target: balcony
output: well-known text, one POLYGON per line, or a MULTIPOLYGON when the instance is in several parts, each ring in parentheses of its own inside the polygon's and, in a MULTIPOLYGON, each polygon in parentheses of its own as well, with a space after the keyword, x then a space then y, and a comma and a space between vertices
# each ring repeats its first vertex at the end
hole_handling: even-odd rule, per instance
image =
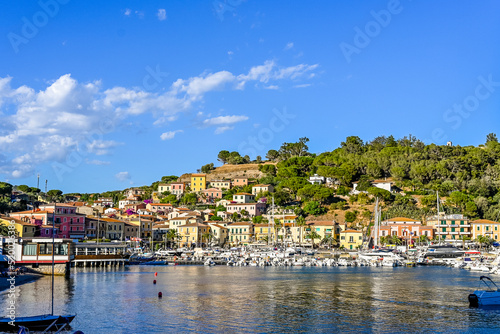
POLYGON ((458 232, 449 232, 450 235, 457 235, 460 233, 458 232))
POLYGON ((469 235, 472 233, 470 232, 459 232, 461 236, 462 235, 469 235))

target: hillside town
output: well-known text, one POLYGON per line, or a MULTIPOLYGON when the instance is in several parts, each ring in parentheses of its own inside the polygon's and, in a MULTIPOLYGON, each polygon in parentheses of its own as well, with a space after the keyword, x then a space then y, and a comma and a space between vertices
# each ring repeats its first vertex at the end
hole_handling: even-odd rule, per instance
MULTIPOLYGON (((472 240, 491 243, 499 240, 500 223, 485 219, 472 220, 462 214, 445 214, 426 217, 425 221, 402 217, 389 218, 381 221, 375 236, 369 225, 361 226, 346 221, 306 219, 297 213, 297 207, 272 205, 274 188, 271 184, 262 184, 243 176, 225 179, 207 181, 207 173, 191 173, 188 181, 181 182, 177 180, 167 183, 158 183, 156 191, 147 196, 143 188, 130 188, 123 191, 123 199, 116 201, 111 198, 100 197, 90 202, 81 201, 78 195, 60 203, 46 203, 38 200, 36 206, 29 204, 29 210, 10 212, 0 216, 0 223, 5 226, 14 222, 17 236, 23 238, 62 238, 83 242, 133 242, 142 244, 145 249, 156 250, 160 248, 231 247, 254 245, 274 245, 279 244, 356 250, 368 245, 376 237, 383 244, 406 245, 438 239, 457 244, 472 240), (195 205, 174 205, 161 200, 169 196, 180 198, 191 193, 196 199, 195 205), (233 191, 232 200, 223 199, 228 191, 233 191), (242 189, 252 189, 243 193, 242 189)), ((335 187, 334 182, 316 174, 307 179, 312 184, 324 187, 335 187)), ((372 182, 372 186, 391 192, 397 191, 392 181, 377 180, 372 182)), ((26 194, 13 187, 11 198, 23 198, 26 194)), ((354 182, 351 194, 359 194, 358 182, 354 182)))

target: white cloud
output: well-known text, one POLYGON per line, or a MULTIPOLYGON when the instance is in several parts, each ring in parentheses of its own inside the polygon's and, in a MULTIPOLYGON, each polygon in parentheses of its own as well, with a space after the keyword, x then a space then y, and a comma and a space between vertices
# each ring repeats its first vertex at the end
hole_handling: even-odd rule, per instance
POLYGON ((292 42, 288 42, 284 49, 284 50, 288 50, 293 48, 294 47, 294 43, 292 42))
POLYGON ((263 83, 267 83, 272 80, 284 80, 289 79, 296 80, 300 78, 313 75, 312 71, 318 67, 318 64, 311 65, 303 64, 283 68, 279 68, 274 61, 268 60, 262 65, 252 67, 247 75, 240 75, 237 77, 239 81, 238 88, 242 88, 247 81, 257 81, 263 83))
MULTIPOLYGON (((0 174, 6 178, 32 175, 37 166, 46 163, 65 162, 71 154, 77 153, 90 161, 97 156, 110 154, 119 143, 105 138, 108 134, 131 122, 131 118, 148 113, 152 115, 155 125, 160 125, 177 120, 183 112, 190 111, 202 102, 207 93, 224 89, 231 90, 244 89, 245 83, 252 81, 268 89, 276 89, 279 85, 274 81, 293 80, 298 88, 301 83, 298 79, 306 79, 311 77, 318 65, 301 64, 289 67, 281 67, 271 60, 267 60, 264 64, 251 67, 246 74, 234 74, 226 70, 210 73, 206 73, 186 79, 178 78, 165 91, 151 92, 144 88, 129 88, 117 86, 103 89, 101 81, 80 83, 69 74, 63 75, 39 91, 24 85, 17 87, 11 87, 12 77, 0 78, 0 151, 2 155, 0 162, 0 174)), ((210 118, 201 121, 201 127, 215 126, 218 134, 230 130, 234 124, 248 120, 247 116, 229 115, 210 118)), ((166 132, 161 139, 166 140, 172 135, 166 132)))
POLYGON ((126 16, 130 16, 131 12, 131 9, 127 8, 126 8, 124 12, 125 17, 126 16))
POLYGON ((233 116, 220 116, 204 120, 202 125, 209 126, 219 125, 228 124, 232 124, 248 120, 249 118, 246 116, 240 115, 242 116, 235 115, 231 115, 233 116))
POLYGON ((119 143, 112 141, 96 140, 92 140, 94 141, 87 143, 87 148, 88 152, 93 153, 97 155, 105 155, 110 153, 110 149, 115 147, 119 145, 119 143))
POLYGON ((92 160, 86 159, 85 162, 86 164, 93 165, 109 165, 112 163, 108 161, 94 160, 96 159, 92 160))
POLYGON ((297 84, 299 85, 294 85, 294 88, 303 88, 311 86, 311 84, 297 84))
POLYGON ((160 140, 169 140, 174 138, 177 133, 181 133, 184 131, 182 130, 174 130, 176 131, 172 131, 166 132, 161 134, 160 138, 162 139, 160 140))
POLYGON ((124 182, 131 179, 129 172, 120 172, 115 175, 115 176, 119 181, 124 182))
POLYGON ((166 20, 167 18, 166 10, 164 9, 158 9, 157 16, 160 21, 166 20))
POLYGON ((186 92, 193 100, 197 100, 202 97, 202 95, 210 91, 221 89, 223 88, 225 84, 235 81, 235 76, 227 71, 219 71, 221 72, 211 73, 205 76, 193 77, 186 80, 179 79, 172 85, 174 89, 180 92, 186 92))
POLYGON ((235 127, 227 126, 223 126, 221 127, 217 127, 214 133, 217 135, 229 130, 233 130, 234 128, 235 127))
POLYGON ((275 85, 267 85, 269 86, 264 86, 265 89, 274 90, 278 90, 279 88, 279 86, 275 85))

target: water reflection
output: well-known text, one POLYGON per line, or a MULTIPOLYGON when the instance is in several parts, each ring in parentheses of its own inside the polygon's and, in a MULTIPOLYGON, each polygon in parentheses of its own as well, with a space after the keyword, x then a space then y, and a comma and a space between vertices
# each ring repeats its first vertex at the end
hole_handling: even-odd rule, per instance
MULTIPOLYGON (((297 332, 329 333, 342 331, 359 332, 479 332, 486 328, 491 331, 500 330, 500 310, 468 309, 467 295, 476 287, 477 275, 467 271, 442 267, 416 268, 248 268, 189 266, 161 266, 155 267, 132 266, 124 268, 77 268, 70 278, 56 277, 55 312, 74 312, 78 314, 71 327, 90 333, 110 332, 114 333, 175 332, 264 332, 268 333, 297 332), (159 290, 164 294, 162 300, 157 297, 159 290)), ((50 276, 20 287, 17 304, 24 316, 50 311, 50 276)), ((1 307, 5 311, 7 298, 2 298, 1 307)))

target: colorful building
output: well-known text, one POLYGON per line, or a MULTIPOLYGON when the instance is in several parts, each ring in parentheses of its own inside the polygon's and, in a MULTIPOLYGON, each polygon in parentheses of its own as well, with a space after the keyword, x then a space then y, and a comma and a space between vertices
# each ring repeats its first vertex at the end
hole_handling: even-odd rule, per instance
POLYGON ((192 224, 188 224, 176 227, 176 229, 180 238, 179 239, 181 246, 188 247, 192 247, 196 246, 200 247, 205 246, 208 242, 209 238, 207 233, 210 233, 210 228, 208 225, 201 223, 194 223, 192 224))
POLYGON ((348 229, 341 232, 340 233, 340 248, 343 248, 349 250, 355 250, 362 246, 363 240, 363 233, 364 232, 350 229, 348 229))
POLYGON ((216 188, 222 190, 227 190, 231 188, 231 181, 229 180, 212 180, 214 181, 209 181, 210 187, 216 188))
POLYGON ((202 202, 207 203, 215 203, 215 200, 223 198, 222 197, 222 190, 215 188, 210 188, 208 189, 202 190, 202 194, 204 195, 202 198, 202 202))
POLYGON ((149 203, 146 205, 146 209, 152 212, 156 213, 160 212, 164 213, 168 213, 173 211, 173 206, 172 204, 164 203, 149 203))
POLYGON ((252 217, 259 216, 265 213, 266 208, 266 204, 264 203, 231 203, 233 204, 228 204, 226 208, 227 210, 226 212, 230 215, 236 212, 240 214, 242 210, 244 210, 248 212, 248 217, 252 217))
POLYGON ((485 219, 478 219, 480 220, 475 220, 470 223, 472 232, 471 236, 470 236, 473 241, 479 236, 489 237, 494 240, 498 242, 500 235, 500 222, 497 222, 485 219))
POLYGON ((256 196, 260 193, 268 192, 272 192, 274 191, 274 187, 272 185, 264 184, 259 184, 252 186, 252 193, 255 197, 256 196))
POLYGON ((206 174, 191 174, 191 190, 196 193, 206 189, 206 174))
POLYGON ((233 179, 232 184, 234 186, 238 186, 242 187, 248 185, 248 178, 246 177, 237 177, 233 179))
POLYGON ((229 243, 233 245, 241 245, 245 246, 249 244, 249 243, 253 241, 254 233, 254 225, 250 222, 235 222, 227 226, 229 233, 229 243))
POLYGON ((15 233, 16 237, 26 238, 29 237, 34 237, 40 235, 40 230, 38 225, 25 222, 19 219, 11 217, 0 217, 0 225, 9 226, 13 225, 15 229, 15 233))
POLYGON ((415 220, 410 218, 400 217, 395 217, 381 222, 381 224, 378 235, 380 237, 389 237, 396 236, 404 240, 407 244, 411 244, 414 241, 419 239, 423 235, 430 239, 434 238, 434 230, 432 226, 423 226, 421 221, 415 220))
POLYGON ((471 237, 472 234, 470 220, 463 215, 459 214, 453 214, 449 215, 440 215, 438 220, 436 216, 430 217, 427 220, 427 226, 432 226, 436 235, 440 236, 441 239, 448 240, 460 240, 462 236, 466 236, 471 237))
POLYGON ((237 193, 233 195, 233 202, 238 203, 250 203, 255 201, 255 195, 248 193, 237 193))
POLYGON ((83 239, 85 236, 85 215, 77 213, 76 210, 77 208, 71 205, 56 203, 54 204, 50 204, 40 205, 40 209, 52 212, 55 223, 59 230, 58 235, 59 238, 79 239, 83 239))

